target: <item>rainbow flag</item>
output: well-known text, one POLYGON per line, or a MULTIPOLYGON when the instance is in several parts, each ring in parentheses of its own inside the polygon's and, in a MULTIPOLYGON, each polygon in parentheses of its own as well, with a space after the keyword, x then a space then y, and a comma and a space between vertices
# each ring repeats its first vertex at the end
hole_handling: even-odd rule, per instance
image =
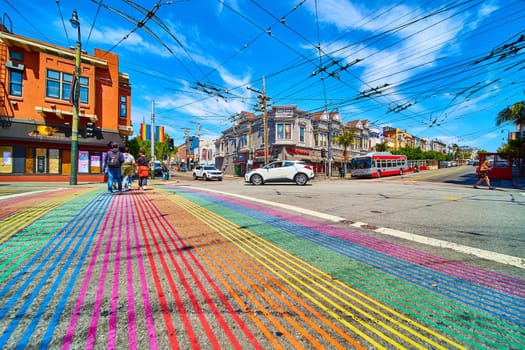
MULTIPOLYGON (((151 125, 143 123, 141 123, 140 128, 140 137, 142 141, 150 141, 151 139, 151 125)), ((156 126, 155 129, 155 142, 165 142, 164 126, 156 126)))
POLYGON ((157 126, 156 129, 155 138, 155 142, 157 142, 161 143, 165 142, 164 127, 165 126, 157 126))
POLYGON ((149 141, 150 139, 151 132, 150 131, 150 125, 143 123, 141 123, 140 128, 140 139, 143 141, 149 141))

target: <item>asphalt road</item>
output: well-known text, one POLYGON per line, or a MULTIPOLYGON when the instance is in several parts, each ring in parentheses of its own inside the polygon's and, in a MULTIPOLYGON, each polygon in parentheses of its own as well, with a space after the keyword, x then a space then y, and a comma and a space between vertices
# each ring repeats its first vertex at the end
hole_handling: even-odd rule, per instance
MULTIPOLYGON (((470 183, 416 181, 416 175, 376 180, 319 179, 306 186, 286 185, 251 186, 234 177, 221 182, 195 181, 186 176, 176 176, 169 182, 153 181, 150 190, 108 195, 103 184, 58 187, 50 184, 0 185, 0 348, 103 349, 247 349, 322 349, 378 349, 383 348, 484 349, 525 347, 525 285, 522 244, 524 192, 506 188, 496 191, 471 189, 470 183)), ((451 169, 447 178, 462 177, 460 169, 451 169)))
MULTIPOLYGON (((523 213, 525 202, 525 192, 513 188, 509 181, 493 181, 499 185, 497 190, 491 191, 483 187, 476 190, 471 187, 477 180, 473 167, 463 166, 379 179, 318 179, 304 187, 291 184, 272 184, 261 186, 253 186, 245 183, 239 178, 224 182, 188 181, 183 176, 178 179, 185 184, 199 186, 227 193, 268 201, 278 206, 284 204, 313 211, 312 212, 336 216, 331 222, 343 221, 347 224, 360 223, 358 228, 387 228, 420 235, 431 238, 520 258, 525 258, 525 251, 523 247, 525 220, 523 213)), ((323 215, 317 217, 323 220, 323 215)))

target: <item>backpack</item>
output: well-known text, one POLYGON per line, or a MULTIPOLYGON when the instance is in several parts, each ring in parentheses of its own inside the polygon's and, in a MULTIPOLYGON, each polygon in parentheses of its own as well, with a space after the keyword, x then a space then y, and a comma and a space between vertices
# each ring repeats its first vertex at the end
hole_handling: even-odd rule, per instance
POLYGON ((120 152, 116 152, 110 151, 108 152, 107 161, 107 166, 111 168, 115 168, 120 167, 120 152))
POLYGON ((135 161, 134 157, 129 153, 124 153, 124 164, 133 164, 135 161))

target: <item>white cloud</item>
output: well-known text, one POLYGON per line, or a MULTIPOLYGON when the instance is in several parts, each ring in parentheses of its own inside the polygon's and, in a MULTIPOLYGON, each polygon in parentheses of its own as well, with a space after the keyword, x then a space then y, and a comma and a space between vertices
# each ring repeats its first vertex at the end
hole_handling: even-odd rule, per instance
POLYGON ((321 22, 332 24, 341 29, 345 29, 353 26, 361 22, 362 18, 363 18, 360 10, 349 1, 331 0, 324 0, 319 2, 309 1, 306 3, 306 7, 315 15, 317 5, 317 14, 321 22))

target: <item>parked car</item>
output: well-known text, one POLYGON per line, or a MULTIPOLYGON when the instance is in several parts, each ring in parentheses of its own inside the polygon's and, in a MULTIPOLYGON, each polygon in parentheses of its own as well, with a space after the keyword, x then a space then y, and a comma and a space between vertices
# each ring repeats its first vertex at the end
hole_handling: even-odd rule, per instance
POLYGON ((312 166, 309 165, 302 161, 294 161, 284 160, 282 161, 275 161, 263 167, 255 169, 245 174, 245 182, 255 185, 260 185, 271 182, 294 182, 298 185, 306 185, 308 181, 313 179, 315 175, 312 166))
POLYGON ((193 179, 196 180, 200 178, 202 178, 206 180, 210 180, 215 179, 221 181, 223 180, 223 175, 222 171, 221 171, 214 166, 206 165, 199 165, 194 168, 193 173, 193 179))

